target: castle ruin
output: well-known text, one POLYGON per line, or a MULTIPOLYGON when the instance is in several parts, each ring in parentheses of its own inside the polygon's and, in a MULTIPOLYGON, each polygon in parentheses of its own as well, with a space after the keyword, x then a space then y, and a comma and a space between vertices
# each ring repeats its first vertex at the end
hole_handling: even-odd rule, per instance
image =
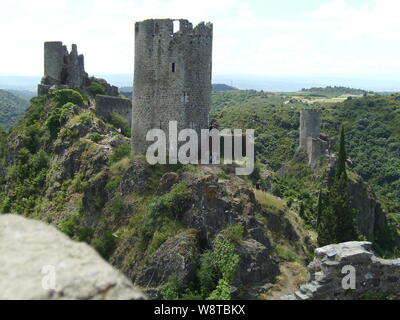
POLYGON ((119 92, 118 88, 109 84, 103 79, 98 79, 93 77, 89 77, 85 70, 84 63, 84 56, 78 54, 77 46, 73 43, 71 53, 61 41, 54 42, 44 42, 44 76, 38 86, 38 95, 46 95, 55 90, 66 89, 74 89, 95 96, 94 103, 95 107, 94 110, 97 115, 110 122, 112 118, 112 113, 117 113, 126 119, 131 126, 132 115, 132 107, 130 101, 119 97, 119 92), (95 81, 99 87, 104 89, 103 95, 91 93, 91 86, 95 81))
POLYGON ((76 43, 72 45, 71 53, 69 52, 66 46, 61 42, 57 41, 58 42, 44 42, 44 76, 41 82, 38 86, 38 95, 43 95, 48 94, 51 88, 56 89, 63 89, 67 88, 74 89, 82 89, 83 87, 88 85, 89 79, 88 75, 85 71, 84 64, 84 56, 78 54, 76 43))
POLYGON ((146 133, 152 129, 161 129, 168 132, 169 121, 178 121, 178 131, 185 129, 194 129, 200 135, 201 129, 209 129, 209 114, 211 103, 212 52, 213 28, 211 23, 201 23, 195 27, 187 20, 160 19, 156 20, 151 19, 135 23, 135 62, 132 119, 132 149, 134 153, 145 154, 150 143, 146 141, 146 133))
POLYGON ((302 109, 300 115, 300 151, 305 152, 308 156, 308 165, 314 170, 318 165, 320 158, 327 153, 328 146, 328 142, 321 139, 321 121, 320 110, 314 109, 302 109))

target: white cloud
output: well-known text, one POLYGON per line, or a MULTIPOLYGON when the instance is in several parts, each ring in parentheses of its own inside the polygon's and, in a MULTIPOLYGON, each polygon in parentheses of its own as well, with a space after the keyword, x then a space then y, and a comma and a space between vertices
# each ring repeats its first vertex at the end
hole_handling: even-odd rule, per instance
POLYGON ((0 72, 40 75, 43 68, 43 41, 60 40, 69 45, 77 42, 79 51, 85 54, 88 73, 133 73, 134 36, 133 31, 134 22, 149 18, 186 18, 195 24, 205 20, 214 22, 214 74, 238 73, 257 74, 308 74, 391 73, 400 72, 400 62, 398 58, 400 49, 400 25, 398 16, 400 0, 366 0, 363 5, 356 6, 349 0, 335 0, 324 2, 313 10, 299 12, 296 18, 275 18, 268 14, 268 4, 264 4, 266 13, 256 11, 251 2, 240 0, 205 0, 201 1, 175 0, 91 0, 87 1, 73 0, 42 0, 38 2, 27 0, 1 0, 0 5, 0 37, 4 46, 1 51, 0 72))

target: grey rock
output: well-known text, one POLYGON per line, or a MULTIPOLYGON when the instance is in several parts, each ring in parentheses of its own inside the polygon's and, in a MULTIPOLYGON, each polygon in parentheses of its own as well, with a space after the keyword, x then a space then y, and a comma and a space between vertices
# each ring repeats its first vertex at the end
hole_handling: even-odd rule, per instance
POLYGON ((143 270, 141 270, 135 282, 138 286, 146 288, 149 287, 153 288, 161 286, 167 283, 172 275, 176 275, 179 280, 182 281, 182 284, 187 286, 193 278, 196 270, 196 262, 199 254, 198 239, 197 234, 194 230, 190 230, 181 233, 162 244, 158 250, 153 253, 143 270))
POLYGON ((0 215, 0 299, 33 300, 81 300, 112 300, 117 299, 126 300, 145 299, 144 294, 134 288, 129 280, 104 261, 91 247, 86 244, 74 242, 53 227, 37 221, 29 220, 20 216, 12 215, 0 215))
POLYGON ((279 273, 278 265, 270 258, 269 253, 270 253, 264 245, 252 239, 241 242, 237 250, 240 258, 238 269, 236 275, 234 284, 238 285, 239 284, 246 285, 263 282, 272 281, 279 273))

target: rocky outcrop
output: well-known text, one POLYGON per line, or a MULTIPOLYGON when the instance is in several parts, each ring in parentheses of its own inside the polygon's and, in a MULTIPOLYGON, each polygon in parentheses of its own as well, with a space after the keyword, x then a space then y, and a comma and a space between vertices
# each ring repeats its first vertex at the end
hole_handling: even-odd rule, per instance
POLYGON ((237 249, 240 259, 239 265, 236 274, 234 285, 246 286, 246 284, 257 284, 269 282, 272 282, 279 273, 279 269, 276 263, 271 259, 269 250, 261 243, 253 239, 249 239, 242 242, 237 249))
POLYGON ((139 275, 135 283, 140 286, 147 287, 158 287, 167 283, 172 275, 176 275, 185 286, 187 286, 193 278, 197 265, 197 259, 199 254, 199 250, 197 234, 195 230, 189 230, 189 231, 181 233, 167 241, 151 256, 146 266, 139 275))
POLYGON ((130 300, 145 299, 144 295, 132 286, 131 282, 124 276, 110 266, 88 245, 74 242, 51 226, 15 215, 0 215, 0 299, 47 300, 130 300))
POLYGON ((315 250, 315 259, 309 266, 309 282, 299 288, 300 290, 291 295, 283 297, 282 300, 345 300, 372 299, 375 297, 384 298, 388 296, 400 298, 400 259, 394 260, 386 260, 378 258, 372 252, 372 244, 369 242, 349 242, 336 245, 331 245, 321 248, 315 250))

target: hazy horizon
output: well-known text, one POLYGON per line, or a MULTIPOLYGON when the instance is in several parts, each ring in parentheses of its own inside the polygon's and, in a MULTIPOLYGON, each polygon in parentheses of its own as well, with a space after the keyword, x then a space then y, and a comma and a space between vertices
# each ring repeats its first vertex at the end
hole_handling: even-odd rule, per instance
MULTIPOLYGON (((334 86, 343 86, 378 92, 400 92, 400 80, 390 76, 378 75, 342 75, 321 75, 317 76, 309 75, 291 75, 287 76, 271 75, 264 75, 222 74, 213 75, 213 84, 224 84, 232 86, 242 90, 262 90, 272 92, 289 92, 298 91, 304 88, 334 86)), ((41 76, 26 76, 14 74, 8 74, 0 73, 0 89, 36 91, 36 85, 40 82, 41 76)), ((93 76, 104 78, 113 85, 120 87, 132 86, 133 78, 133 74, 93 74, 93 76)))

